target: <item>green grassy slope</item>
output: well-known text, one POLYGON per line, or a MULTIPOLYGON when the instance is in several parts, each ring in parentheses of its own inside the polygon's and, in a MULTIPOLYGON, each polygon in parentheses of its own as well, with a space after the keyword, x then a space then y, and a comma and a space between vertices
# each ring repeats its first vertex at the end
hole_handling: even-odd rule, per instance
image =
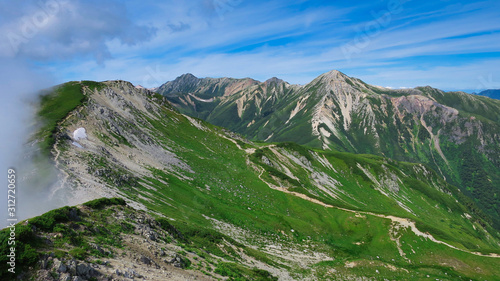
POLYGON ((42 126, 35 136, 39 141, 40 148, 44 154, 48 154, 55 143, 55 141, 59 123, 67 117, 69 113, 73 111, 79 106, 84 104, 86 99, 83 93, 83 87, 88 88, 92 90, 96 89, 100 89, 101 85, 97 82, 91 81, 82 81, 78 82, 72 81, 54 87, 54 89, 42 91, 39 101, 40 106, 37 115, 42 126))
MULTIPOLYGON (((57 142, 63 158, 71 156, 73 162, 81 162, 89 176, 132 201, 143 204, 156 215, 170 218, 175 228, 193 237, 191 248, 203 248, 207 235, 197 236, 195 229, 219 232, 245 246, 250 255, 276 268, 287 271, 296 279, 307 277, 339 279, 363 277, 416 280, 425 279, 427 275, 444 280, 490 280, 500 275, 498 258, 476 256, 469 252, 499 253, 498 235, 474 208, 474 203, 468 201, 452 186, 443 181, 433 170, 423 165, 399 162, 376 156, 329 151, 313 150, 291 143, 262 144, 249 142, 221 128, 197 119, 188 118, 175 110, 158 95, 138 91, 120 82, 107 82, 102 84, 130 101, 144 99, 141 103, 120 103, 124 108, 102 104, 92 95, 88 95, 87 105, 82 108, 80 121, 87 125, 89 149, 79 150, 66 141, 57 142), (149 172, 139 175, 118 157, 105 156, 102 148, 115 154, 128 150, 139 149, 146 145, 150 148, 158 146, 175 154, 186 166, 141 165, 149 172), (449 245, 439 244, 417 234, 386 217, 390 215, 410 219, 423 232, 428 232, 435 238, 449 245), (286 255, 297 251, 310 258, 303 265, 295 258, 286 255), (99 114, 100 110, 92 111, 98 106, 114 114, 99 114), (143 104, 147 111, 134 104, 143 104), (100 169, 105 169, 103 173, 94 173, 100 169)), ((233 264, 221 265, 219 272, 239 270, 248 276, 249 272, 233 264)), ((68 118, 61 126, 70 126, 76 119, 68 118)), ((236 258, 232 263, 241 264, 236 258)), ((216 273, 214 268, 208 274, 216 273)))
MULTIPOLYGON (((18 279, 29 280, 40 278, 40 273, 29 269, 37 268, 42 271, 49 271, 52 278, 64 278, 64 274, 53 264, 63 261, 70 267, 72 262, 76 260, 80 264, 90 263, 101 272, 89 280, 98 280, 98 278, 112 278, 108 271, 115 271, 110 267, 121 267, 116 260, 124 257, 123 251, 134 251, 132 246, 127 242, 131 236, 140 236, 151 244, 157 243, 163 252, 173 254, 179 257, 185 270, 198 270, 211 277, 222 278, 226 276, 234 277, 238 280, 277 280, 269 272, 237 263, 241 258, 233 247, 254 257, 266 260, 259 251, 248 248, 225 235, 209 229, 195 228, 163 218, 149 218, 146 213, 129 208, 122 198, 104 198, 87 202, 80 206, 60 208, 16 225, 18 236, 16 247, 21 254, 17 258, 16 274, 9 273, 7 263, 10 251, 6 248, 2 248, 0 278, 5 281, 18 279), (148 226, 155 236, 145 236, 141 230, 148 226), (103 265, 111 270, 101 270, 103 265), (175 248, 184 249, 175 253, 175 248)), ((8 229, 0 231, 0 242, 6 243, 10 234, 8 229)), ((148 254, 150 261, 157 262, 154 257, 155 252, 148 254)), ((73 275, 82 276, 69 268, 69 271, 73 275)), ((165 262, 156 265, 164 266, 170 262, 165 262)))
MULTIPOLYGON (((252 140, 275 142, 291 141, 314 148, 328 148, 340 151, 380 155, 400 161, 426 164, 472 199, 489 218, 496 228, 500 230, 500 145, 500 101, 459 92, 445 92, 428 87, 397 91, 368 85, 360 80, 340 74, 334 78, 328 72, 303 87, 278 88, 274 93, 268 93, 262 88, 251 88, 243 89, 221 103, 217 101, 203 108, 208 111, 202 114, 191 106, 182 106, 182 112, 242 134, 252 140), (238 104, 243 110, 241 116, 237 115, 238 104), (312 129, 317 121, 318 131, 312 129)), ((204 88, 197 88, 197 93, 204 94, 204 88)), ((197 109, 201 102, 195 102, 197 109)), ((175 93, 180 96, 186 93, 175 93)))

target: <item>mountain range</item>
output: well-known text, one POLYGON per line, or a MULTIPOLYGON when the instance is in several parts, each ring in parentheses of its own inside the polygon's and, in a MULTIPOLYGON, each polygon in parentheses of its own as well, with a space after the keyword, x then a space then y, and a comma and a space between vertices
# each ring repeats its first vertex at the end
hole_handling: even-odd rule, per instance
MULTIPOLYGON (((372 86, 334 70, 320 76, 307 85, 292 85, 276 78, 261 82, 252 79, 200 78, 187 74, 163 85, 153 92, 125 81, 72 81, 47 90, 39 101, 38 118, 43 121, 33 141, 62 174, 63 186, 52 193, 71 205, 16 224, 17 276, 7 272, 10 249, 2 246, 0 260, 2 281, 17 278, 24 280, 268 280, 493 280, 500 275, 500 234, 497 227, 498 140, 499 103, 487 98, 458 93, 447 93, 428 87, 398 91, 372 86)), ((0 243, 6 245, 11 234, 9 228, 0 231, 0 243)), ((39 159, 39 170, 48 164, 39 159)))
POLYGON ((485 90, 478 93, 476 94, 479 95, 489 97, 493 99, 500 99, 500 89, 487 89, 489 90, 485 90))
POLYGON ((188 73, 162 85, 158 91, 182 112, 239 133, 252 140, 271 142, 291 141, 314 148, 378 155, 401 161, 426 164, 476 202, 499 229, 500 225, 499 201, 500 184, 500 101, 461 92, 446 92, 427 86, 413 89, 395 90, 370 85, 335 70, 321 75, 306 85, 293 85, 276 78, 261 82, 252 79, 210 78, 199 79, 188 73))

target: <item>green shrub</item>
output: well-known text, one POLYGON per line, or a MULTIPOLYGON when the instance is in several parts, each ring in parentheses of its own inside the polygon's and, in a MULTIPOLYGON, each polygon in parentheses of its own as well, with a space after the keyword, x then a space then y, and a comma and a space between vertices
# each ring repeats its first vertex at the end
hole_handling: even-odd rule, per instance
POLYGON ((16 240, 15 245, 9 245, 8 243, 10 236, 10 228, 6 228, 0 231, 0 243, 3 247, 0 247, 0 280, 14 280, 14 275, 6 270, 11 267, 7 263, 10 258, 6 256, 10 253, 10 248, 15 246, 16 252, 16 274, 32 266, 37 262, 39 254, 36 251, 34 245, 39 244, 39 239, 35 236, 30 226, 18 224, 15 226, 16 240))
POLYGON ((232 248, 224 247, 225 252, 218 246, 222 244, 226 241, 238 247, 244 247, 244 246, 231 238, 214 230, 184 223, 178 223, 174 226, 165 218, 158 218, 156 222, 159 222, 161 227, 182 243, 189 245, 201 245, 203 250, 207 252, 221 257, 232 258, 237 255, 232 248))
MULTIPOLYGON (((30 265, 35 264, 38 260, 39 255, 37 251, 29 244, 25 244, 21 251, 20 250, 18 262, 23 265, 25 264, 30 265)), ((17 247, 20 248, 22 247, 17 247)))
POLYGON ((75 258, 80 260, 84 260, 87 257, 88 251, 82 248, 78 247, 74 248, 69 251, 69 254, 75 258))
POLYGON ((161 228, 168 232, 171 235, 176 239, 181 240, 179 241, 187 242, 187 241, 183 234, 170 223, 168 219, 164 218, 159 218, 155 220, 160 224, 161 228))
POLYGON ((108 206, 119 205, 125 206, 126 204, 125 200, 121 198, 99 198, 101 199, 96 199, 85 203, 82 205, 89 207, 93 209, 101 209, 108 206))
POLYGON ((305 157, 306 157, 306 159, 312 162, 314 159, 311 155, 308 149, 305 147, 293 142, 282 142, 284 143, 280 143, 276 144, 277 147, 284 148, 298 152, 301 155, 305 157))
POLYGON ((73 207, 68 206, 58 209, 52 210, 40 216, 30 219, 29 222, 31 224, 42 230, 51 232, 56 224, 66 222, 70 220, 71 212, 78 214, 79 210, 73 207))
POLYGON ((244 280, 256 280, 260 281, 269 280, 278 280, 278 278, 273 276, 267 271, 255 268, 251 269, 245 267, 241 265, 235 263, 225 262, 220 262, 214 272, 226 277, 229 277, 229 280, 243 281, 244 280))
POLYGON ((100 82, 91 81, 87 80, 83 80, 85 81, 81 81, 82 84, 88 87, 93 90, 95 89, 100 90, 106 86, 106 85, 100 82))

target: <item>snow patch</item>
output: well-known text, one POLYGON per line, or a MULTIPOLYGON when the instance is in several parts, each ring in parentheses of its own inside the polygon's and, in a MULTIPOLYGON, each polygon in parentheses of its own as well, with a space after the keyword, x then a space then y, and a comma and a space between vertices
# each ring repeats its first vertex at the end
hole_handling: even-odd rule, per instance
POLYGON ((77 142, 73 141, 75 142, 72 142, 72 144, 80 148, 83 148, 83 146, 77 142))
POLYGON ((73 139, 76 141, 80 139, 86 139, 87 137, 86 131, 85 128, 81 127, 77 129, 73 132, 73 139))

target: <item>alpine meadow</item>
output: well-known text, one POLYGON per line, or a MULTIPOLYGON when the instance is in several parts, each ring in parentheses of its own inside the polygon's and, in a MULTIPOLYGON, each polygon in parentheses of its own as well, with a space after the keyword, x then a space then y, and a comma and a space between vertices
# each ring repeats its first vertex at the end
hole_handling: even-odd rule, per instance
POLYGON ((298 280, 471 280, 500 281, 500 112, 498 67, 500 63, 500 4, 496 1, 449 1, 419 2, 403 0, 361 1, 261 1, 223 0, 163 1, 27 0, 22 3, 9 0, 0 2, 0 44, 2 151, 1 167, 4 177, 0 239, 0 280, 66 281, 157 280, 298 280))

